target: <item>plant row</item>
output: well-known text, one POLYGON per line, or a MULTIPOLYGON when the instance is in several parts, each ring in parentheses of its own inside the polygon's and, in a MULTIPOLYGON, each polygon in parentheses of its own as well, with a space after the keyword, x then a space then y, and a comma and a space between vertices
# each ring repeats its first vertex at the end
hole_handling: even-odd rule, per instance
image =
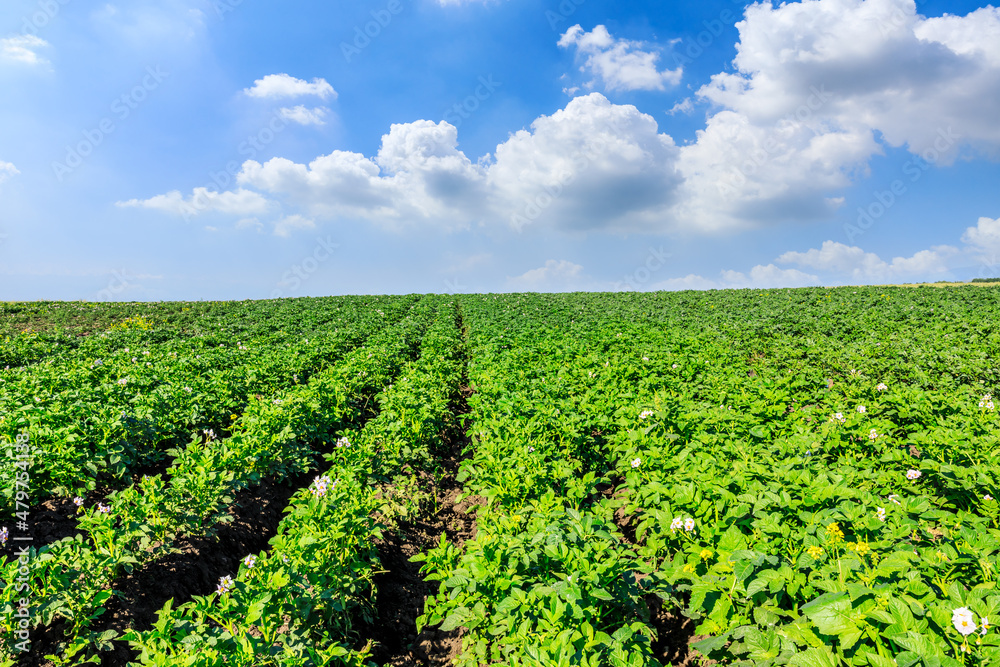
POLYGON ((374 573, 381 569, 375 542, 397 519, 415 513, 421 491, 403 469, 430 469, 441 443, 439 437, 448 424, 450 402, 457 392, 463 365, 454 304, 444 304, 421 344, 420 357, 403 368, 399 377, 378 396, 379 414, 360 430, 343 430, 336 447, 326 458, 329 466, 293 498, 268 550, 246 556, 237 574, 223 577, 216 593, 178 605, 168 602, 151 630, 128 634, 144 665, 321 665, 368 665, 369 646, 357 647, 356 620, 378 621, 373 617, 374 573))
MULTIPOLYGON (((104 611, 103 604, 113 594, 112 585, 118 576, 169 552, 177 535, 200 535, 227 518, 227 508, 237 491, 257 485, 264 477, 281 479, 315 468, 319 447, 334 440, 334 434, 368 415, 373 394, 389 383, 416 348, 434 306, 418 302, 413 314, 348 355, 341 363, 311 377, 308 384, 291 388, 270 399, 253 402, 233 426, 231 437, 222 440, 197 438, 187 447, 173 452, 174 461, 165 474, 145 478, 138 484, 110 495, 106 503, 82 511, 79 528, 87 533, 49 545, 32 554, 30 572, 33 607, 32 626, 50 626, 61 618, 65 623, 67 640, 62 659, 76 659, 108 639, 89 630, 104 611)), ((19 596, 13 580, 19 564, 14 559, 5 565, 3 608, 12 613, 19 596)))

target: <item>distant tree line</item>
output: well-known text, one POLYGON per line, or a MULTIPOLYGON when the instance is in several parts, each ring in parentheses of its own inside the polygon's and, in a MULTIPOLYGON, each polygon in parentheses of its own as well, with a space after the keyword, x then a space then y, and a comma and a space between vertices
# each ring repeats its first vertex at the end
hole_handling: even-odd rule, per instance
POLYGON ((975 278, 970 282, 977 283, 1000 283, 1000 277, 995 277, 991 278, 975 278))

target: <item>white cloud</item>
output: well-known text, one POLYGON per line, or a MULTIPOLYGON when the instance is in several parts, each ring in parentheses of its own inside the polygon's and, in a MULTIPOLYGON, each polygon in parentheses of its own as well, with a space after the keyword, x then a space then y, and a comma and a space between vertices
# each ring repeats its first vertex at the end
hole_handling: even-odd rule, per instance
POLYGON ((250 229, 260 233, 264 230, 264 225, 255 217, 250 218, 244 218, 239 220, 235 225, 236 229, 250 229))
POLYGON ((294 230, 312 229, 316 227, 314 221, 297 214, 281 218, 276 224, 274 232, 276 236, 289 237, 294 230))
POLYGON ((265 99, 272 98, 289 98, 305 96, 317 96, 322 99, 330 97, 336 99, 337 94, 333 87, 324 79, 315 77, 311 83, 283 73, 268 75, 255 81, 254 86, 243 91, 250 97, 265 99))
MULTIPOLYGON (((675 168, 678 150, 669 136, 659 133, 654 119, 629 105, 614 105, 597 93, 571 100, 564 109, 537 119, 528 130, 521 130, 497 147, 495 156, 488 155, 474 162, 458 149, 458 128, 446 122, 419 121, 392 125, 375 157, 339 150, 302 165, 285 158, 245 162, 237 177, 242 199, 253 193, 278 199, 311 218, 366 220, 392 229, 422 224, 455 230, 479 223, 519 228, 531 224, 581 230, 602 229, 655 231, 669 224, 669 213, 681 180, 675 168)), ((146 207, 177 211, 186 203, 179 193, 169 193, 143 202, 146 207)), ((255 209, 240 214, 257 214, 255 209)))
POLYGON ((805 252, 786 252, 776 260, 783 264, 791 264, 820 271, 853 281, 885 281, 943 275, 949 272, 947 260, 958 253, 959 249, 949 246, 939 246, 917 252, 911 257, 895 257, 891 262, 887 262, 874 253, 866 252, 860 248, 829 240, 823 243, 820 249, 811 249, 805 252))
POLYGON ((304 166, 283 158, 275 158, 263 164, 252 161, 245 162, 237 180, 243 185, 291 199, 315 216, 360 218, 394 228, 422 222, 449 228, 465 227, 481 206, 483 171, 457 149, 457 128, 445 122, 435 123, 426 120, 407 124, 394 124, 382 140, 382 146, 374 160, 353 152, 335 151, 304 166))
POLYGON ((772 264, 754 266, 749 273, 749 275, 734 271, 722 271, 722 277, 727 286, 737 288, 751 288, 760 289, 786 287, 799 287, 819 284, 819 277, 793 269, 782 269, 772 264))
POLYGON ((688 274, 687 276, 665 280, 651 285, 650 291, 671 291, 723 289, 718 281, 706 278, 696 274, 688 274))
POLYGON ((666 112, 670 115, 676 115, 677 113, 690 114, 694 111, 694 106, 691 98, 689 97, 674 105, 671 109, 666 112))
POLYGON ((243 189, 223 192, 213 192, 204 187, 198 187, 193 190, 191 197, 186 198, 177 190, 143 200, 135 199, 117 202, 118 207, 134 207, 158 210, 188 218, 204 213, 213 212, 232 215, 259 215, 267 212, 270 207, 270 202, 258 193, 243 189))
POLYGON ((613 105, 602 95, 593 93, 570 101, 564 109, 533 121, 530 131, 520 130, 496 148, 495 162, 488 167, 489 196, 494 213, 517 228, 530 224, 547 224, 566 229, 661 229, 665 226, 669 207, 675 202, 680 178, 676 171, 678 150, 670 136, 659 133, 655 120, 630 105, 613 105))
MULTIPOLYGON (((476 224, 522 228, 529 225, 575 231, 720 233, 771 225, 827 219, 844 204, 844 190, 868 174, 869 161, 888 145, 904 146, 941 166, 972 150, 1000 157, 1000 48, 991 36, 1000 33, 1000 9, 986 8, 967 15, 927 19, 918 15, 912 0, 805 0, 795 3, 750 5, 742 22, 734 72, 717 73, 692 100, 715 107, 694 142, 678 147, 650 116, 629 105, 615 105, 598 92, 574 98, 562 108, 511 134, 491 155, 471 159, 458 149, 458 132, 454 125, 423 120, 392 126, 375 157, 339 150, 301 165, 284 158, 245 163, 238 182, 312 218, 349 218, 395 228, 422 225, 459 230, 476 224)), ((559 42, 595 57, 595 76, 608 76, 607 85, 640 85, 651 61, 640 57, 635 68, 624 67, 615 53, 639 55, 638 46, 615 39, 603 28, 587 33, 576 25, 559 42)), ((923 268, 937 271, 945 254, 891 259, 858 275, 894 275, 923 268)), ((258 82, 262 96, 297 81, 286 75, 272 75, 258 82)), ((673 111, 687 111, 682 101, 673 111)))
POLYGON ((962 237, 962 241, 972 247, 973 252, 992 253, 996 253, 1000 252, 1000 218, 995 219, 991 219, 987 217, 980 217, 976 226, 967 228, 962 237))
POLYGON ((731 270, 721 270, 719 279, 711 279, 695 274, 690 274, 684 277, 669 279, 652 285, 650 289, 669 291, 721 289, 743 289, 747 288, 758 289, 785 288, 820 285, 820 277, 792 269, 782 269, 772 264, 754 266, 748 274, 731 270))
POLYGON ((682 69, 657 71, 658 53, 641 49, 643 43, 620 39, 615 40, 604 25, 597 25, 592 32, 585 32, 579 24, 569 28, 561 37, 557 45, 564 48, 575 46, 579 54, 586 57, 581 71, 589 70, 596 77, 601 78, 607 90, 657 90, 662 91, 668 86, 676 85, 682 78, 682 69))
POLYGON ((0 160, 0 184, 12 177, 21 173, 19 171, 14 164, 0 160))
POLYGON ((581 289, 580 282, 582 278, 583 267, 567 260, 548 260, 543 267, 532 269, 519 276, 507 279, 507 287, 512 290, 529 292, 542 291, 548 292, 561 291, 574 291, 581 289))
POLYGON ((1000 56, 1000 9, 985 8, 968 15, 926 19, 919 16, 912 0, 807 0, 775 6, 768 2, 749 6, 741 23, 735 73, 719 73, 696 96, 719 107, 693 144, 681 148, 680 168, 685 177, 684 202, 676 216, 705 231, 827 217, 839 205, 836 193, 868 173, 868 160, 883 150, 877 136, 892 146, 904 146, 933 164, 950 164, 965 146, 990 155, 1000 155, 1000 56))
POLYGON ((329 113, 329 109, 324 107, 319 107, 310 109, 302 105, 298 105, 292 108, 281 108, 279 114, 287 120, 303 125, 325 125, 325 118, 329 113))
POLYGON ((748 274, 732 270, 723 270, 717 280, 694 274, 662 281, 651 286, 654 290, 796 287, 823 284, 880 284, 902 282, 926 282, 938 280, 954 280, 957 273, 967 273, 970 265, 980 264, 979 277, 992 277, 998 273, 1000 249, 1000 219, 981 217, 975 227, 967 228, 961 238, 963 246, 938 245, 919 251, 908 257, 895 257, 888 261, 872 252, 830 240, 804 252, 792 251, 782 254, 771 264, 754 266, 748 274), (781 268, 777 265, 790 265, 815 272, 809 273, 792 268, 781 268))
POLYGON ((40 65, 49 63, 43 58, 39 57, 37 50, 48 46, 48 42, 34 35, 26 34, 0 39, 0 60, 6 60, 31 65, 40 65))

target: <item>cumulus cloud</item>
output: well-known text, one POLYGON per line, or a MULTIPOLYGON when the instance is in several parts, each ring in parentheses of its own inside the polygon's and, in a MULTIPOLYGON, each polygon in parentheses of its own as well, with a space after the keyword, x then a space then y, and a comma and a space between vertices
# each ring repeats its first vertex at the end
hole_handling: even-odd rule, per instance
POLYGON ((785 252, 768 265, 756 265, 747 273, 725 269, 714 279, 695 274, 669 279, 652 285, 650 289, 661 290, 798 287, 811 285, 864 284, 880 284, 902 282, 921 282, 956 279, 956 274, 966 276, 970 266, 979 265, 979 277, 993 277, 1000 273, 1000 219, 981 217, 976 225, 966 229, 961 238, 963 246, 940 245, 921 250, 908 257, 900 256, 887 260, 872 252, 830 240, 825 241, 819 248, 785 252), (784 268, 791 265, 799 268, 784 268))
POLYGON ((193 190, 191 197, 185 198, 180 191, 173 191, 144 200, 134 199, 115 203, 120 207, 131 207, 151 209, 182 216, 186 219, 204 213, 214 212, 224 214, 244 216, 265 214, 271 206, 267 199, 258 193, 240 188, 235 191, 215 192, 203 187, 198 187, 193 190))
POLYGON ((973 251, 995 253, 1000 252, 1000 218, 995 219, 991 219, 987 217, 980 217, 976 226, 967 228, 962 237, 962 241, 972 247, 973 251))
MULTIPOLYGON (((659 53, 642 50, 643 43, 614 38, 604 25, 598 25, 591 32, 587 32, 578 24, 568 29, 560 38, 558 45, 564 48, 574 47, 585 62, 580 71, 590 73, 601 80, 608 91, 656 90, 662 91, 679 83, 683 73, 682 69, 659 71, 657 67, 659 53)), ((592 87, 597 81, 588 82, 588 87, 592 87)))
POLYGON ((848 280, 864 282, 894 280, 944 274, 948 272, 947 260, 959 252, 957 248, 949 246, 940 246, 920 251, 909 257, 894 257, 891 262, 887 262, 874 253, 866 252, 856 246, 849 246, 828 239, 819 249, 811 249, 805 252, 787 252, 776 259, 779 263, 795 265, 825 272, 848 280))
POLYGON ((47 64, 48 61, 38 55, 37 50, 49 46, 46 41, 34 35, 27 34, 6 38, 0 38, 0 59, 30 65, 38 65, 47 64))
POLYGON ((457 149, 457 128, 445 122, 418 121, 414 123, 392 125, 389 134, 382 137, 382 146, 374 160, 354 152, 336 151, 304 165, 282 158, 275 158, 263 164, 253 161, 246 162, 237 178, 242 185, 293 200, 315 216, 359 218, 395 227, 424 221, 449 228, 464 227, 482 200, 480 189, 484 177, 483 170, 457 149))
POLYGON ((694 105, 690 97, 688 97, 674 105, 667 113, 672 116, 681 113, 688 115, 694 111, 694 105))
POLYGON ((14 164, 0 160, 0 183, 19 174, 19 171, 14 164))
POLYGON ((1000 276, 1000 218, 994 219, 986 217, 980 217, 976 226, 967 228, 962 237, 962 241, 966 244, 965 250, 971 261, 979 266, 977 277, 983 278, 1000 276))
POLYGON ((736 72, 717 74, 697 92, 698 98, 717 107, 695 143, 682 148, 680 167, 685 176, 684 207, 679 216, 707 229, 749 226, 774 221, 824 218, 839 205, 835 193, 867 174, 869 159, 883 150, 878 138, 892 146, 905 146, 932 164, 947 165, 966 147, 995 156, 1000 148, 1000 127, 994 121, 1000 111, 1000 49, 994 36, 1000 31, 1000 10, 986 7, 964 17, 920 18, 912 0, 806 0, 773 6, 769 3, 751 5, 740 23, 736 72))
POLYGON ((497 148, 494 163, 489 166, 487 177, 492 208, 501 219, 518 228, 531 224, 547 224, 565 229, 654 229, 662 227, 681 180, 676 168, 678 150, 670 136, 659 133, 654 119, 630 105, 614 105, 598 92, 571 100, 564 109, 533 121, 530 130, 519 130, 497 148))
POLYGON ((279 112, 280 116, 288 121, 303 125, 325 125, 325 119, 329 113, 329 109, 324 107, 308 108, 303 105, 298 105, 291 108, 281 108, 279 112))
POLYGON ((746 288, 759 289, 802 287, 820 285, 820 277, 792 269, 782 269, 773 264, 755 266, 747 273, 730 270, 721 271, 718 279, 711 279, 695 274, 666 280, 653 285, 651 289, 669 291, 723 289, 742 289, 746 288))
MULTIPOLYGON (((614 105, 599 93, 572 99, 563 110, 535 119, 530 128, 514 133, 491 154, 474 162, 458 148, 458 130, 449 123, 424 120, 391 126, 374 158, 350 151, 335 151, 304 164, 280 157, 262 162, 246 161, 237 177, 241 194, 222 193, 234 198, 263 206, 266 198, 279 200, 313 218, 366 220, 392 229, 421 224, 456 230, 476 224, 508 225, 519 229, 531 224, 578 230, 605 229, 656 231, 665 224, 681 181, 676 168, 678 150, 670 136, 659 133, 655 120, 630 105, 614 105)), ((175 191, 140 203, 145 206, 174 212, 190 203, 175 191)), ((257 214, 257 209, 238 214, 257 214)))
POLYGON ((544 266, 530 270, 517 277, 507 277, 507 287, 514 291, 534 292, 541 291, 547 292, 574 291, 581 289, 580 284, 583 272, 583 267, 567 260, 547 260, 544 266))
POLYGON ((284 73, 268 75, 255 81, 254 86, 243 91, 250 97, 262 99, 283 98, 290 98, 306 96, 316 96, 322 99, 332 98, 336 99, 337 93, 334 89, 325 79, 315 77, 311 83, 284 73))
MULTIPOLYGON (((470 159, 459 148, 456 126, 425 120, 391 126, 375 156, 337 150, 304 164, 283 158, 245 163, 238 182, 244 188, 278 200, 313 219, 340 217, 394 227, 422 225, 456 229, 482 224, 520 229, 530 225, 575 231, 719 233, 785 223, 801 223, 830 218, 844 203, 844 191, 868 174, 869 161, 888 145, 906 147, 931 164, 944 166, 966 153, 1000 154, 1000 41, 1000 10, 987 8, 962 16, 923 18, 911 0, 805 0, 791 3, 751 5, 740 23, 734 71, 719 73, 671 112, 687 113, 695 103, 711 105, 705 126, 692 142, 678 147, 650 116, 629 105, 613 104, 599 92, 581 96, 509 136, 492 154, 470 159)), ((560 44, 577 49, 609 88, 653 86, 652 72, 666 85, 665 73, 656 70, 654 54, 615 38, 603 26, 586 33, 577 25, 562 36, 560 44)), ((329 87, 322 79, 310 84, 286 75, 269 75, 247 93, 264 97, 329 87)), ((902 270, 905 264, 892 259, 884 271, 902 270)), ((301 120, 316 120, 303 106, 301 120)), ((912 259, 934 265, 931 257, 912 259)))

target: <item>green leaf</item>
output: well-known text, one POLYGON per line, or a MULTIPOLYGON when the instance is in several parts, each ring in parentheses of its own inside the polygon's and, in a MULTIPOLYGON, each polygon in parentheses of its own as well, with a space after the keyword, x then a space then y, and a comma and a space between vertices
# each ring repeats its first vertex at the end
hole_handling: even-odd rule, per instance
POLYGON ((857 627, 851 614, 852 608, 851 602, 847 593, 825 593, 800 609, 817 627, 821 634, 834 635, 857 630, 857 627))
POLYGON ((893 659, 878 655, 877 653, 869 652, 870 653, 864 654, 868 662, 871 667, 897 667, 896 663, 893 659))
POLYGON ((788 664, 793 667, 838 667, 838 660, 828 647, 824 647, 818 648, 813 648, 796 654, 790 659, 788 664))

